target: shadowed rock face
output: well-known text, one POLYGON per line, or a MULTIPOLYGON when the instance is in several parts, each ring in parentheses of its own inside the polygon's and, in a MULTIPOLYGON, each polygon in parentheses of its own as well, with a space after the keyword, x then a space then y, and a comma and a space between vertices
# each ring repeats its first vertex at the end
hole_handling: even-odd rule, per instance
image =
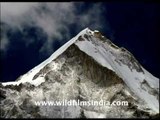
MULTIPOLYGON (((83 75, 96 84, 102 86, 100 87, 105 87, 117 84, 122 83, 122 79, 117 76, 114 72, 110 70, 105 67, 103 67, 100 65, 93 59, 84 53, 80 51, 78 47, 75 45, 73 45, 69 47, 67 51, 62 54, 62 56, 59 56, 56 61, 58 61, 60 59, 65 57, 66 61, 64 65, 62 65, 62 70, 65 69, 67 69, 66 66, 71 67, 75 72, 76 70, 77 76, 79 76, 83 75)), ((81 79, 82 82, 85 80, 81 79)))

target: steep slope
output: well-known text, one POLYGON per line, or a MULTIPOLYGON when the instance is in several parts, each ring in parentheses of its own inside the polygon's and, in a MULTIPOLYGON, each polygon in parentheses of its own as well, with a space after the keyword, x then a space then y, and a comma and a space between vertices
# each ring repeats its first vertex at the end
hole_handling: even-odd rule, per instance
MULTIPOLYGON (((145 70, 138 62, 130 52, 123 48, 120 48, 115 45, 109 40, 103 36, 97 31, 92 31, 87 28, 82 31, 76 36, 64 45, 54 53, 46 60, 42 63, 31 70, 16 80, 18 81, 12 82, 2 83, 1 87, 1 91, 5 91, 3 95, 2 103, 4 114, 1 116, 6 117, 6 112, 10 103, 4 102, 8 100, 11 102, 13 107, 12 111, 16 110, 19 111, 19 117, 23 115, 24 111, 26 113, 25 117, 47 117, 51 118, 56 117, 82 117, 82 112, 84 117, 148 117, 155 114, 159 113, 159 79, 155 77, 145 70), (57 107, 60 109, 56 111, 56 107, 46 107, 42 106, 34 108, 34 101, 39 100, 62 100, 65 99, 69 100, 72 99, 79 100, 77 99, 86 100, 101 100, 101 99, 109 101, 118 100, 126 100, 130 103, 128 107, 113 107, 103 106, 102 108, 93 106, 89 107, 80 106, 72 107, 57 107), (29 106, 36 110, 34 111, 35 115, 29 110, 29 106), (23 102, 29 103, 31 105, 27 106, 23 102), (66 111, 67 115, 63 113, 66 111), (16 101, 20 101, 17 104, 16 101)), ((12 113, 8 113, 8 117, 18 117, 16 115, 12 113)))

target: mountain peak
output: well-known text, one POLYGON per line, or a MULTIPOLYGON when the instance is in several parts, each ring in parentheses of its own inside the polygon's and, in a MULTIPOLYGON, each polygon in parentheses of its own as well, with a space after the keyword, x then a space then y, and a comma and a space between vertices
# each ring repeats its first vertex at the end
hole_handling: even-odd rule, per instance
MULTIPOLYGON (((53 85, 56 81, 58 84, 69 84, 65 82, 67 76, 68 78, 67 80, 71 82, 77 79, 81 79, 85 82, 90 82, 90 79, 93 83, 91 84, 97 85, 99 82, 102 86, 103 81, 106 85, 104 88, 108 86, 110 87, 115 86, 118 84, 122 85, 126 90, 129 89, 130 93, 138 99, 144 104, 138 108, 145 110, 144 106, 149 108, 150 112, 154 112, 158 113, 159 111, 159 79, 155 77, 142 67, 130 52, 123 48, 120 48, 112 43, 111 41, 102 35, 99 31, 95 30, 93 31, 88 28, 86 28, 77 35, 70 40, 56 51, 47 59, 43 62, 16 80, 18 81, 12 82, 2 83, 3 86, 10 85, 14 85, 25 84, 27 82, 36 86, 43 86, 43 84, 49 84, 48 79, 53 85)), ((117 88, 118 90, 123 89, 117 88)))

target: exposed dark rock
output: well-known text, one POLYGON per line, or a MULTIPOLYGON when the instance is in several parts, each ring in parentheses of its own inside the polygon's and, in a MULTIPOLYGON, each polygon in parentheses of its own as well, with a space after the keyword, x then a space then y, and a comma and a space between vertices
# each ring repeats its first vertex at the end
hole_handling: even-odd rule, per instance
POLYGON ((0 100, 2 100, 6 98, 6 91, 0 88, 0 100))

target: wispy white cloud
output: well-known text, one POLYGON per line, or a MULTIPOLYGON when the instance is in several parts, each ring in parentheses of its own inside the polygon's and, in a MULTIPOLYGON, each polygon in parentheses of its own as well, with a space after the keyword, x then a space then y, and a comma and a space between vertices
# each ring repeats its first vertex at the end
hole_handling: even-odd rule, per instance
MULTIPOLYGON (((0 2, 1 6, 1 9, 0 7, 1 11, 1 22, 7 23, 10 27, 20 27, 24 22, 28 22, 25 20, 27 20, 24 15, 30 11, 35 7, 38 7, 38 3, 27 3, 23 2, 25 3, 21 2, 22 3, 15 2, 11 3, 13 2, 3 2, 1 4, 0 2)), ((29 19, 29 16, 28 17, 29 19)))
MULTIPOLYGON (((45 51, 45 50, 50 52, 53 51, 52 44, 53 40, 62 40, 65 36, 67 40, 68 39, 71 38, 70 33, 69 25, 74 24, 77 26, 77 32, 81 30, 86 27, 91 27, 95 29, 99 29, 99 28, 103 27, 103 22, 104 17, 102 16, 103 6, 101 3, 98 3, 94 4, 82 14, 78 14, 76 13, 77 7, 75 6, 79 5, 83 5, 83 3, 76 3, 76 4, 72 2, 62 3, 52 3, 48 2, 50 3, 1 3, 1 22, 2 22, 9 25, 12 29, 18 29, 22 31, 27 25, 31 26, 35 26, 41 28, 46 35, 47 33, 48 38, 41 49, 41 51, 45 51)), ((1 43, 3 43, 3 46, 1 46, 1 49, 5 49, 9 43, 9 40, 8 40, 6 35, 2 36, 1 37, 1 43)))
POLYGON ((7 49, 8 42, 9 42, 6 36, 4 35, 1 36, 0 51, 1 49, 2 51, 6 49, 7 49))

